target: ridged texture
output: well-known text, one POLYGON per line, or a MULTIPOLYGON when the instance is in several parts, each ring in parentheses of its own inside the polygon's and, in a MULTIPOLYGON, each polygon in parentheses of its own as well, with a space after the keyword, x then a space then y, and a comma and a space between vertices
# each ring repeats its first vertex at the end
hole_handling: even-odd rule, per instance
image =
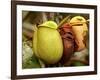
POLYGON ((62 62, 63 64, 69 61, 69 60, 74 52, 75 43, 74 38, 74 37, 71 25, 70 25, 66 23, 67 24, 65 24, 60 28, 60 32, 63 42, 64 50, 63 51, 63 55, 61 60, 61 64, 62 62))

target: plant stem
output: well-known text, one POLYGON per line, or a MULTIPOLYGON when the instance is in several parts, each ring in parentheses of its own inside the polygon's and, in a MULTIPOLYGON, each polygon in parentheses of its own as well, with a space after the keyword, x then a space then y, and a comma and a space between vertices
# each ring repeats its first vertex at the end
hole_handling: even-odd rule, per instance
POLYGON ((60 27, 65 23, 67 23, 71 16, 72 15, 70 15, 66 17, 59 23, 58 27, 60 27))

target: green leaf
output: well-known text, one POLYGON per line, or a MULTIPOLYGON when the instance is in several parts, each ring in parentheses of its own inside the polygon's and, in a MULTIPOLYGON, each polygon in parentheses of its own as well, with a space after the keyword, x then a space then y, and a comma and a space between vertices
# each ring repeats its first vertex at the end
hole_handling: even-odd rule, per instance
POLYGON ((36 68, 40 68, 41 67, 39 62, 37 58, 35 56, 33 52, 32 48, 27 45, 26 42, 23 42, 23 49, 22 53, 23 51, 22 55, 23 53, 22 62, 22 67, 23 69, 36 68))
POLYGON ((25 69, 29 68, 27 69, 34 68, 40 68, 41 67, 39 63, 37 58, 33 56, 28 60, 27 59, 26 63, 23 63, 23 68, 25 69))
POLYGON ((74 61, 72 65, 75 66, 86 66, 84 64, 78 61, 75 61, 75 63, 74 61))

